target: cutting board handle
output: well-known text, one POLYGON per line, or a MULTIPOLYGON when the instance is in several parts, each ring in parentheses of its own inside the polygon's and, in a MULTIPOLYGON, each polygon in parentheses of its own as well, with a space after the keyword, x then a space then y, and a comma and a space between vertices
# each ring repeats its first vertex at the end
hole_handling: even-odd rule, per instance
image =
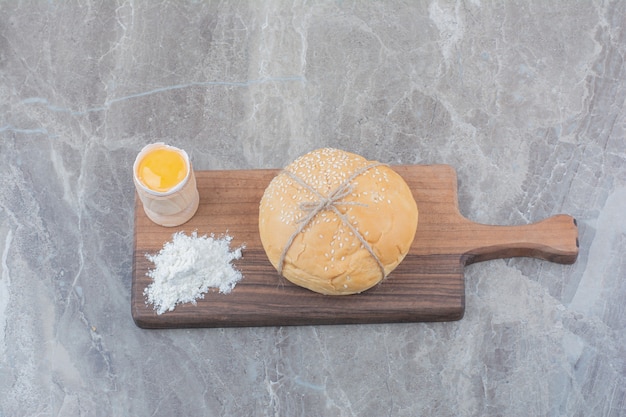
POLYGON ((579 247, 577 223, 573 217, 568 215, 555 215, 539 222, 526 225, 514 226, 497 226, 474 223, 468 220, 467 236, 468 244, 472 247, 464 254, 465 264, 469 264, 493 259, 515 257, 529 257, 538 258, 562 264, 571 264, 575 262, 578 255, 579 247))

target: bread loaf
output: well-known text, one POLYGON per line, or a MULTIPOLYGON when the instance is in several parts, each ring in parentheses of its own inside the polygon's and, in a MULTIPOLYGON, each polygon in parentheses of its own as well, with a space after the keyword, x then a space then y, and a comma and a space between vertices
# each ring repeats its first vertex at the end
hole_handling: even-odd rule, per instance
POLYGON ((330 295, 345 295, 359 293, 372 287, 385 278, 406 257, 415 236, 418 219, 418 209, 410 189, 400 175, 386 165, 367 160, 359 155, 331 148, 322 148, 299 157, 274 178, 265 191, 260 203, 259 228, 262 244, 271 263, 284 277, 293 283, 319 293, 330 295))

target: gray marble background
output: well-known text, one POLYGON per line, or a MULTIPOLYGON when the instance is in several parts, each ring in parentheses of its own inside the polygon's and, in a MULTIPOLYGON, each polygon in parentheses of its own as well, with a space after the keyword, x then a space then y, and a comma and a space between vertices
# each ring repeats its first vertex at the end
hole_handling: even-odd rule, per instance
POLYGON ((0 9, 0 416, 626 416, 626 139, 626 2, 622 1, 359 1, 188 1, 3 1, 0 9), (579 221, 581 253, 572 267, 531 259, 496 260, 466 267, 466 314, 462 321, 449 323, 148 331, 135 327, 130 314, 134 192, 130 167, 141 146, 163 140, 188 150, 197 169, 236 169, 282 167, 299 155, 321 146, 335 146, 392 164, 447 163, 458 169, 460 209, 471 220, 493 224, 525 224, 559 213, 573 214, 579 221))

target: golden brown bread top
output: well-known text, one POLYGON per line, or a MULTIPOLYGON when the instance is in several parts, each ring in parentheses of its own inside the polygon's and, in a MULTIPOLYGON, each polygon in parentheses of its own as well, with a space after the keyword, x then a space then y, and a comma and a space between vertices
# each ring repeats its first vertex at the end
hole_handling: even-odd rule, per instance
POLYGON ((399 264, 408 252, 416 232, 418 211, 410 189, 401 177, 389 167, 366 159, 358 155, 331 148, 322 148, 299 157, 274 178, 265 191, 260 203, 259 228, 262 243, 270 261, 284 276, 293 283, 323 294, 338 295, 359 293, 377 284, 399 264))

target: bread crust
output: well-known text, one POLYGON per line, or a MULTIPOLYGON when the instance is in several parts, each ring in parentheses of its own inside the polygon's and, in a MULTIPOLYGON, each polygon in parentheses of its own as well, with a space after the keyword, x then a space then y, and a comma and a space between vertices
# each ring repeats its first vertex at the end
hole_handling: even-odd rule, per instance
POLYGON ((287 279, 293 283, 319 293, 330 295, 348 295, 362 292, 379 283, 402 261, 408 252, 415 236, 418 220, 418 208, 410 189, 402 177, 389 167, 366 159, 358 155, 333 148, 322 148, 303 155, 290 164, 273 179, 265 191, 260 203, 259 218, 259 230, 262 243, 270 262, 287 279), (315 207, 321 197, 327 197, 341 185, 348 185, 346 195, 323 208, 315 207), (349 182, 350 176, 360 170, 364 171, 349 182), (308 216, 313 215, 309 222, 303 222, 308 216), (289 238, 294 239, 287 249, 289 238))

